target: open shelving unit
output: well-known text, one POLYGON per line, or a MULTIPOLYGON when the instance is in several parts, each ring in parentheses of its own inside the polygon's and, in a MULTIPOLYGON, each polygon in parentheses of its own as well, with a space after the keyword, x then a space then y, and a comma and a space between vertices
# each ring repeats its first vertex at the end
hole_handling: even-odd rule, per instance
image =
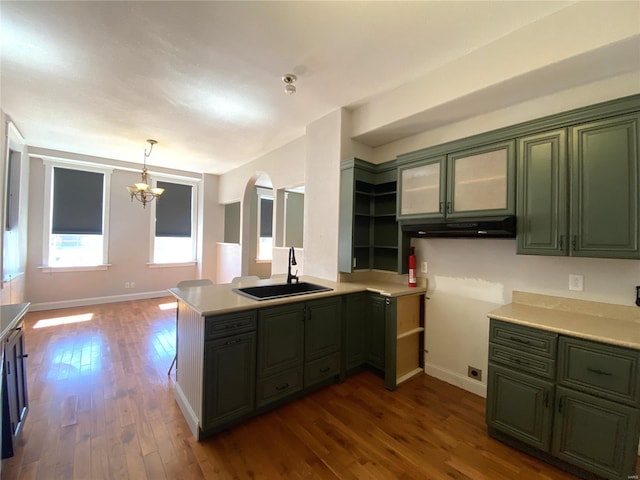
POLYGON ((375 165, 356 158, 343 163, 341 181, 340 236, 340 271, 345 272, 372 269, 406 273, 404 258, 408 249, 409 239, 402 234, 396 219, 397 191, 397 170, 394 161, 375 165))

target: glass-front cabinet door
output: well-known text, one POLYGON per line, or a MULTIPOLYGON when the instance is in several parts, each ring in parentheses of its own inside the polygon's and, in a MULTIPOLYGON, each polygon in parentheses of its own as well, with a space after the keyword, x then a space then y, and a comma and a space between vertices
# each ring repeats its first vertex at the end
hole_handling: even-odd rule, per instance
POLYGON ((444 187, 446 179, 446 156, 441 156, 409 164, 399 167, 400 199, 398 206, 398 218, 423 218, 428 217, 435 218, 444 216, 444 204, 446 192, 444 187))
POLYGON ((502 215, 515 214, 515 141, 509 141, 500 143, 474 148, 447 155, 447 180, 446 213, 447 217, 502 215))

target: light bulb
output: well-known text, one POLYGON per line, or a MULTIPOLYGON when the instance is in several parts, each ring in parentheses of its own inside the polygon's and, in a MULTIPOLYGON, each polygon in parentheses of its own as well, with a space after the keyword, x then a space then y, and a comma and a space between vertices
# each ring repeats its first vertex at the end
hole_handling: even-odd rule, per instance
POLYGON ((285 92, 289 95, 296 93, 296 88, 295 86, 291 84, 287 84, 285 87, 285 92))

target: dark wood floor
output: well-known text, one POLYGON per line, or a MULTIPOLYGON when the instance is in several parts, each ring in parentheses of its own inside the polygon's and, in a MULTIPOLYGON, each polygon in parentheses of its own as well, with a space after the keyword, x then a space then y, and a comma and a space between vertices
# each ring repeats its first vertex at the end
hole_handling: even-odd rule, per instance
POLYGON ((26 314, 26 338, 30 409, 16 457, 3 462, 2 479, 213 479, 470 479, 570 479, 574 477, 488 438, 484 423, 484 399, 423 374, 401 385, 394 393, 385 390, 381 379, 367 372, 355 375, 342 384, 331 386, 200 443, 193 439, 174 399, 172 381, 166 374, 174 354, 175 308, 160 309, 159 305, 172 302, 172 298, 164 298, 26 314), (83 321, 39 328, 44 320, 65 318, 83 321), (78 316, 92 313, 91 319, 78 316))

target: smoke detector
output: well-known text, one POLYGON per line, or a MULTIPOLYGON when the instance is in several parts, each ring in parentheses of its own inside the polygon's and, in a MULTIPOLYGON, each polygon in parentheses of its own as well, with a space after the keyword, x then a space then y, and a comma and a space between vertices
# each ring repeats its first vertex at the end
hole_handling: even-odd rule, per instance
POLYGON ((288 74, 283 75, 282 79, 285 84, 285 93, 289 95, 293 95, 296 91, 297 90, 294 84, 297 79, 297 75, 290 73, 286 73, 288 74))

